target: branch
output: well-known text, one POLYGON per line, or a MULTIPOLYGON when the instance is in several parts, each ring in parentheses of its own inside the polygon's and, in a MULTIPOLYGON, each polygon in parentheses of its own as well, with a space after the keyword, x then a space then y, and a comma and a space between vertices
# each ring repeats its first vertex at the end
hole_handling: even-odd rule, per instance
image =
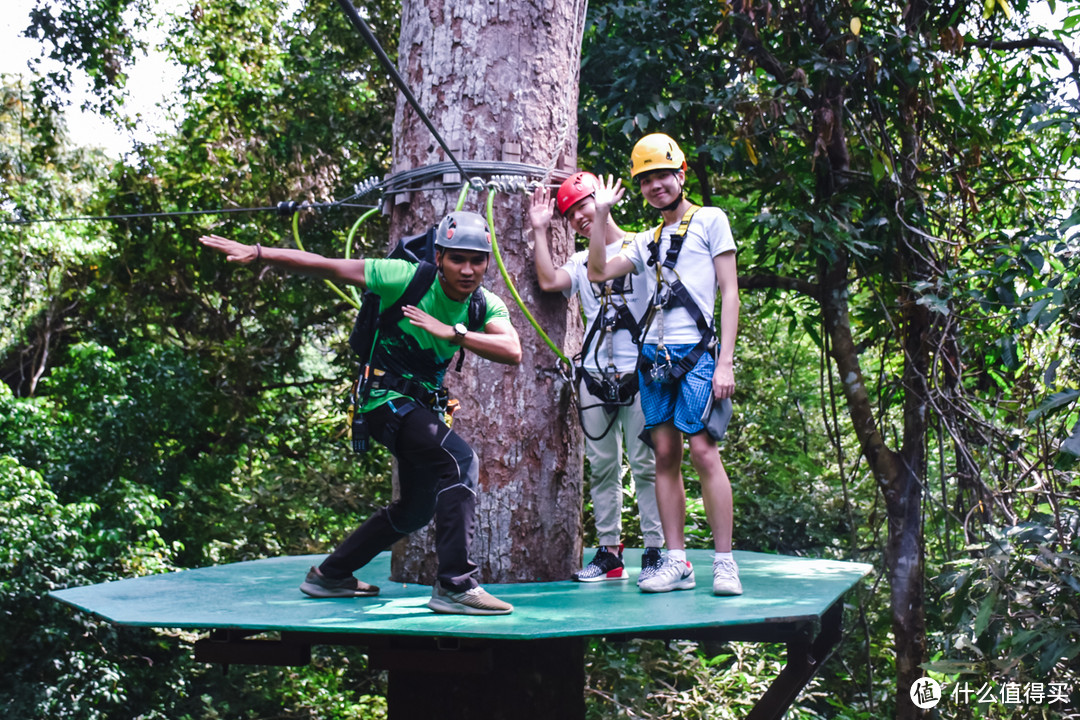
POLYGON ((1045 49, 1057 51, 1066 57, 1073 67, 1074 71, 1080 70, 1080 62, 1067 46, 1062 41, 1041 37, 1033 37, 1024 39, 1012 41, 986 40, 974 40, 968 44, 978 47, 995 50, 1045 49))
POLYGON ((740 289, 752 289, 775 288, 792 290, 816 300, 820 300, 820 286, 816 283, 797 278, 768 274, 740 275, 738 280, 740 289))
MULTIPOLYGON (((1041 49, 1054 51, 1060 53, 1068 60, 1072 67, 1072 74, 1077 75, 1080 71, 1080 61, 1064 43, 1058 40, 1040 37, 1032 37, 1013 41, 987 40, 974 40, 967 44, 980 48, 1005 51, 1018 50, 1041 49)), ((1080 80, 1077 80, 1078 89, 1080 89, 1080 80)))

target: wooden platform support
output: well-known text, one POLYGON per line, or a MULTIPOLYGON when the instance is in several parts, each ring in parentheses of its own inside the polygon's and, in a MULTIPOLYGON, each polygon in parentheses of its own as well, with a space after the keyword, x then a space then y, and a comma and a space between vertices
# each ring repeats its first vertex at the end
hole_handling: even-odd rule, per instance
MULTIPOLYGON (((584 720, 585 638, 577 637, 519 641, 433 637, 371 637, 337 634, 284 632, 280 640, 250 639, 250 632, 214 631, 209 637, 195 642, 196 661, 221 664, 302 665, 309 663, 312 645, 357 645, 365 647, 371 668, 389 672, 388 708, 390 720, 426 719, 435 716, 452 720, 547 720, 556 717, 567 720, 584 720)), ((645 633, 643 638, 724 642, 784 642, 788 662, 749 713, 746 720, 780 720, 835 649, 842 638, 842 604, 839 600, 823 614, 820 623, 798 622, 703 630, 691 633, 645 633)), ((628 641, 636 636, 624 633, 610 639, 628 641)))

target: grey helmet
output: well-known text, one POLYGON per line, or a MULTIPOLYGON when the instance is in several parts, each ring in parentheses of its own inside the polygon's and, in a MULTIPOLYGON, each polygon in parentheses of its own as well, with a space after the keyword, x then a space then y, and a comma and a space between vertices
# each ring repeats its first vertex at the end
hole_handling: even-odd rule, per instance
POLYGON ((457 211, 449 214, 442 219, 437 228, 434 244, 437 248, 469 250, 490 253, 492 248, 488 227, 484 218, 477 213, 457 211))

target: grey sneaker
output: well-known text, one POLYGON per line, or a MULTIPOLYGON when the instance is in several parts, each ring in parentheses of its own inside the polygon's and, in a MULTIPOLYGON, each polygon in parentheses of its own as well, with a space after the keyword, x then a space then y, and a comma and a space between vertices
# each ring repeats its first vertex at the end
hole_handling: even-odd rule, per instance
POLYGON ((369 597, 378 595, 379 588, 361 581, 352 576, 340 579, 327 578, 315 567, 311 567, 304 581, 299 588, 303 593, 315 598, 369 597))
POLYGON ((737 564, 732 560, 722 559, 715 559, 713 563, 713 594, 719 596, 728 596, 741 595, 743 591, 739 576, 737 564))
POLYGON ((662 557, 659 547, 646 547, 642 555, 641 570, 638 577, 637 584, 640 586, 642 582, 656 573, 660 566, 662 557))
POLYGON ((480 585, 466 591, 460 592, 445 590, 437 581, 433 588, 432 596, 427 605, 432 610, 437 613, 450 614, 479 615, 503 615, 512 613, 513 606, 496 598, 488 593, 480 585))
POLYGON ((597 582, 607 580, 621 580, 629 578, 622 560, 622 553, 623 545, 618 545, 619 554, 611 553, 606 547, 600 547, 591 562, 581 570, 574 574, 573 579, 581 582, 597 582))
POLYGON ((649 577, 638 584, 642 592, 655 593, 679 590, 693 589, 696 585, 693 568, 689 561, 679 561, 665 554, 659 568, 649 577))

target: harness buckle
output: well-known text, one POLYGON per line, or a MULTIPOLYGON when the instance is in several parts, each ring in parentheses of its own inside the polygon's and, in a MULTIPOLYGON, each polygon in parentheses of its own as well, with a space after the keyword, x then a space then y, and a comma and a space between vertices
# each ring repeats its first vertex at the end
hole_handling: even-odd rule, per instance
POLYGON ((441 387, 432 394, 430 404, 431 409, 437 414, 446 414, 447 409, 450 401, 449 392, 445 387, 441 387))
POLYGON ((666 309, 671 303, 673 294, 669 285, 666 283, 657 289, 656 299, 655 303, 657 308, 662 309, 666 309))
POLYGON ((652 382, 663 384, 670 382, 672 378, 673 363, 670 354, 665 347, 659 347, 657 353, 657 359, 648 370, 649 376, 652 382), (660 355, 661 351, 663 355, 662 361, 660 355))
POLYGON ((613 402, 617 402, 620 395, 620 383, 614 374, 604 373, 603 383, 605 392, 605 396, 603 399, 613 402))

